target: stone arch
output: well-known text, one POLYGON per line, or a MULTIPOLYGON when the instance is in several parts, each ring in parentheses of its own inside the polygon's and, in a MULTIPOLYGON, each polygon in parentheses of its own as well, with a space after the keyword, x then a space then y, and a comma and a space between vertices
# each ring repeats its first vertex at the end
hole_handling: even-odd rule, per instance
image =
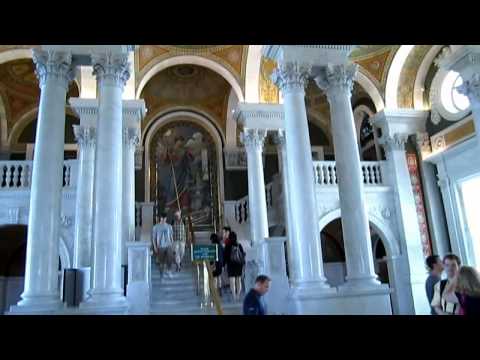
MULTIPOLYGON (((376 216, 374 214, 368 213, 368 218, 370 225, 380 237, 382 240, 388 257, 396 256, 400 254, 400 250, 397 244, 394 234, 385 223, 376 216)), ((336 219, 341 218, 341 209, 337 209, 333 210, 322 216, 319 220, 319 228, 321 232, 325 226, 336 219)))
MULTIPOLYGON (((8 137, 7 145, 11 147, 16 144, 24 129, 33 121, 38 118, 38 107, 34 107, 28 111, 24 114, 22 116, 14 125, 8 137)), ((66 115, 69 115, 78 118, 78 116, 70 107, 66 107, 66 115)))
POLYGON ((385 108, 385 104, 381 95, 378 89, 375 85, 363 72, 363 68, 359 67, 359 71, 357 71, 356 77, 355 81, 362 87, 369 96, 373 103, 374 103, 376 112, 380 112, 385 108))
POLYGON ((220 130, 214 124, 216 122, 203 112, 190 109, 180 108, 172 108, 167 110, 161 111, 154 115, 148 126, 142 134, 142 143, 144 147, 145 161, 145 201, 150 201, 150 160, 149 156, 152 138, 155 133, 163 126, 178 120, 181 117, 187 117, 189 120, 205 129, 216 143, 217 153, 219 164, 217 171, 219 190, 220 203, 223 204, 224 200, 224 181, 223 166, 219 166, 223 158, 223 146, 225 143, 225 137, 220 130))
POLYGON ((397 51, 388 70, 385 93, 385 106, 390 109, 398 109, 398 100, 399 86, 400 76, 403 69, 405 63, 409 55, 415 46, 416 45, 402 45, 397 51))
POLYGON ((421 63, 416 75, 413 93, 414 97, 413 99, 414 103, 414 110, 427 110, 424 105, 424 86, 427 73, 435 58, 438 54, 444 45, 434 45, 427 53, 421 63))
POLYGON ((201 56, 191 55, 184 55, 180 56, 177 56, 161 60, 152 66, 150 68, 140 79, 136 91, 136 99, 139 99, 142 92, 148 81, 154 77, 158 73, 167 68, 177 65, 187 64, 191 65, 195 65, 207 68, 222 76, 231 86, 240 102, 244 102, 244 98, 241 86, 237 80, 225 67, 214 61, 201 56))

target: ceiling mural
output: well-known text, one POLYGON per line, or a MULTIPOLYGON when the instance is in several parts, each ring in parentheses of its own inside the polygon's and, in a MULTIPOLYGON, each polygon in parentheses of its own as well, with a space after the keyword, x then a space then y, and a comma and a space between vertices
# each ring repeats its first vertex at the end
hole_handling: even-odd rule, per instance
MULTIPOLYGON (((154 116, 160 111, 173 107, 193 107, 206 112, 216 121, 220 129, 225 132, 226 128, 226 114, 228 102, 228 98, 231 88, 230 84, 222 77, 213 71, 203 67, 194 65, 178 65, 166 69, 155 75, 145 86, 140 97, 144 99, 148 110, 148 114, 154 116)), ((146 117, 143 126, 145 127, 151 118, 146 117)))
POLYGON ((143 76, 156 64, 171 57, 183 55, 192 55, 204 57, 214 61, 225 67, 235 78, 239 83, 243 90, 244 89, 247 49, 249 45, 140 45, 136 52, 136 68, 137 74, 136 81, 137 87, 143 76))
MULTIPOLYGON (((34 71, 34 65, 31 59, 20 59, 5 63, 0 65, 0 94, 4 102, 7 121, 7 127, 9 130, 13 127, 14 123, 20 119, 25 113, 38 106, 40 95, 39 83, 34 71)), ((79 97, 78 89, 75 83, 71 83, 68 96, 79 97)))

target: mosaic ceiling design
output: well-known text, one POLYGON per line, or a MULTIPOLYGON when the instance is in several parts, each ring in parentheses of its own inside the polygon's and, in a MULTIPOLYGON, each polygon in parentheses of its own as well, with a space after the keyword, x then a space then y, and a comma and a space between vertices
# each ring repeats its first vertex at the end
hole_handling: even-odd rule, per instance
MULTIPOLYGON (((143 90, 141 96, 145 100, 149 115, 153 116, 160 111, 172 107, 193 107, 199 109, 208 113, 216 120, 219 127, 225 131, 225 126, 228 97, 231 89, 230 84, 215 72, 203 67, 192 65, 178 65, 166 69, 155 75, 147 84, 143 90)), ((145 126, 150 119, 146 119, 145 126)))

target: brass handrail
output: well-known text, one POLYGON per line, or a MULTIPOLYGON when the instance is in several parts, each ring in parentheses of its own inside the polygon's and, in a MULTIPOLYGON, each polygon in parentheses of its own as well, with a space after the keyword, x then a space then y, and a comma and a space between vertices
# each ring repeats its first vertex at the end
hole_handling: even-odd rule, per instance
MULTIPOLYGON (((213 281, 213 274, 211 266, 208 261, 203 261, 203 266, 205 266, 207 270, 208 278, 208 285, 212 299, 214 305, 217 313, 217 315, 224 315, 223 311, 220 298, 216 287, 213 281)), ((193 226, 190 213, 188 215, 188 222, 190 233, 190 243, 195 246, 195 235, 193 230, 193 226)), ((199 292, 199 286, 200 288, 199 280, 200 276, 198 267, 199 263, 197 263, 197 276, 195 277, 197 282, 197 295, 199 292)))

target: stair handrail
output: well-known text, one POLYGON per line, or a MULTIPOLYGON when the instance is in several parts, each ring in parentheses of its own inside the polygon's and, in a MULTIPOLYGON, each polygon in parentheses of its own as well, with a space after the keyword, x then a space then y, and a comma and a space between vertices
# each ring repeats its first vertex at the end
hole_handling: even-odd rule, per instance
MULTIPOLYGON (((216 287, 213 281, 213 274, 211 266, 209 261, 202 260, 203 267, 207 269, 208 279, 208 287, 212 296, 212 300, 216 310, 217 315, 224 315, 223 310, 221 305, 221 301, 216 287)), ((195 239, 195 234, 193 230, 193 226, 190 211, 187 216, 189 230, 190 232, 190 244, 192 249, 196 242, 195 239)), ((197 283, 197 294, 199 287, 199 275, 198 262, 197 264, 197 275, 196 279, 197 283)))

